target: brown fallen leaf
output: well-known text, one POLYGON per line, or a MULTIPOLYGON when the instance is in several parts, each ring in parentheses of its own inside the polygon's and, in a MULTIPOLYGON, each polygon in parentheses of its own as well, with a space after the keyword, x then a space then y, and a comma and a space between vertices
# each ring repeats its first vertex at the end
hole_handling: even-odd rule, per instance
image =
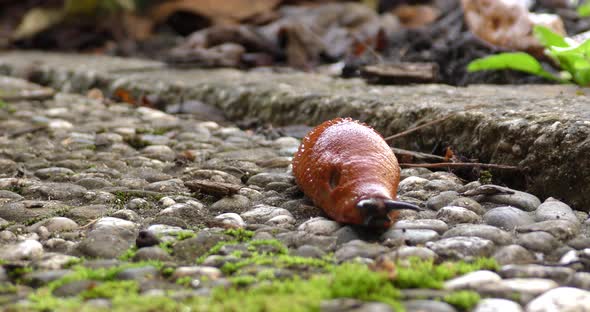
POLYGON ((413 5, 403 4, 396 7, 392 12, 392 13, 398 17, 402 25, 408 28, 417 28, 425 26, 433 22, 437 19, 440 14, 440 12, 437 8, 430 5, 413 5))
POLYGON ((150 16, 157 22, 161 22, 165 20, 172 14, 179 11, 185 11, 204 16, 212 20, 214 24, 235 23, 259 15, 267 13, 273 10, 282 0, 252 0, 248 1, 238 0, 226 0, 222 1, 214 0, 178 0, 176 1, 168 1, 154 6, 151 10, 150 16))
POLYGON ((565 28, 563 22, 559 16, 552 14, 538 14, 529 12, 527 6, 527 0, 461 0, 466 23, 471 31, 478 37, 488 43, 498 47, 514 50, 525 51, 535 54, 541 54, 543 50, 542 46, 534 36, 532 30, 535 25, 541 25, 546 27, 561 35, 566 35, 565 28))

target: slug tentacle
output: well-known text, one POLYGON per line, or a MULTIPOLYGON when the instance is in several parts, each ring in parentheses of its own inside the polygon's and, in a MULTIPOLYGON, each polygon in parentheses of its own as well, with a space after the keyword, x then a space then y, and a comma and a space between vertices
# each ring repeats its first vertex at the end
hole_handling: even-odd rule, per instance
POLYGON ((296 181, 305 194, 330 217, 339 222, 355 224, 363 224, 374 227, 387 227, 397 220, 398 209, 419 209, 416 205, 395 201, 400 173, 400 169, 392 150, 377 132, 361 123, 348 118, 337 118, 325 122, 313 129, 303 140, 293 160, 293 171, 296 181))

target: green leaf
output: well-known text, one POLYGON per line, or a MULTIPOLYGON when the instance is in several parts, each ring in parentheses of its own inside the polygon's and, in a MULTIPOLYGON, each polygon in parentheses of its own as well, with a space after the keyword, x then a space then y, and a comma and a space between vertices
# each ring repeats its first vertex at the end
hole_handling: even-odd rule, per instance
POLYGON ((515 52, 513 53, 503 53, 475 60, 470 63, 467 68, 469 72, 485 70, 493 70, 510 69, 537 75, 548 79, 562 81, 550 73, 544 70, 542 66, 535 58, 528 54, 523 52, 515 52))
POLYGON ((580 17, 586 17, 590 16, 590 2, 586 1, 586 2, 577 7, 577 12, 580 17))
POLYGON ((554 32, 550 29, 544 26, 536 25, 534 28, 534 33, 536 38, 540 41, 543 46, 548 47, 552 46, 561 47, 568 47, 570 46, 567 42, 564 37, 554 32))

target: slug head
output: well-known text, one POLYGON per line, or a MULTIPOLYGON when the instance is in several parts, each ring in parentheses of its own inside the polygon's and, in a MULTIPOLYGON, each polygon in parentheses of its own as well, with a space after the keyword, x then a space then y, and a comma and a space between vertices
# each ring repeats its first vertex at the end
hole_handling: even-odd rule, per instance
POLYGON ((421 208, 413 204, 390 199, 378 198, 371 198, 365 199, 359 201, 356 206, 363 218, 365 226, 379 228, 388 228, 394 220, 392 220, 392 215, 396 214, 397 210, 404 210, 406 209, 419 211, 421 208))

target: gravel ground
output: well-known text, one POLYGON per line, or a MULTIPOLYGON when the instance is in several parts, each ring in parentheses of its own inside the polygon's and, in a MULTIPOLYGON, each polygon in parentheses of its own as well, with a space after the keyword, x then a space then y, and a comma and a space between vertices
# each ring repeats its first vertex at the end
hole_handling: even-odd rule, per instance
MULTIPOLYGON (((52 100, 15 102, 2 106, 0 115, 0 171, 0 303, 8 310, 66 309, 107 310, 178 310, 178 306, 159 306, 156 298, 173 298, 173 303, 190 302, 203 310, 238 294, 300 277, 296 281, 314 280, 317 285, 326 272, 346 277, 347 264, 363 272, 386 271, 396 287, 394 304, 370 294, 384 292, 385 287, 378 287, 363 295, 337 291, 317 297, 321 311, 392 311, 404 307, 409 311, 590 311, 590 245, 588 213, 573 210, 558 199, 548 198, 543 202, 534 195, 497 186, 468 183, 447 172, 434 172, 423 168, 403 169, 398 197, 426 208, 422 212, 405 211, 395 226, 381 233, 329 221, 298 189, 291 174, 291 158, 300 142, 294 137, 269 138, 228 124, 197 120, 185 115, 175 116, 147 108, 118 104, 109 105, 78 95, 59 93, 52 100), (488 263, 450 274, 434 284, 427 284, 428 277, 411 279, 426 268, 415 263, 441 263, 449 261, 488 263), (466 305, 464 300, 454 300, 449 296, 457 293, 482 297, 466 305)), ((267 297, 266 310, 278 309, 281 300, 267 297)), ((243 302, 244 306, 224 306, 224 310, 249 310, 251 302, 243 302)), ((366 281, 352 279, 344 283, 355 289, 366 281)), ((294 299, 287 310, 296 309, 298 301, 294 299)))

